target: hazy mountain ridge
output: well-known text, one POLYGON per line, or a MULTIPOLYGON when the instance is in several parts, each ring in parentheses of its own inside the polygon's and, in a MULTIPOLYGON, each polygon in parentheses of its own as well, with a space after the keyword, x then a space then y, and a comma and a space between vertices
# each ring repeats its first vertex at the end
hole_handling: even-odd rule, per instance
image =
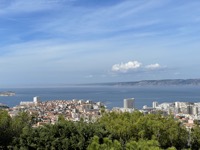
POLYGON ((176 86, 183 85, 181 86, 193 85, 197 86, 200 85, 200 79, 167 79, 163 80, 146 80, 125 82, 120 82, 104 83, 98 83, 94 85, 102 85, 119 86, 176 86))

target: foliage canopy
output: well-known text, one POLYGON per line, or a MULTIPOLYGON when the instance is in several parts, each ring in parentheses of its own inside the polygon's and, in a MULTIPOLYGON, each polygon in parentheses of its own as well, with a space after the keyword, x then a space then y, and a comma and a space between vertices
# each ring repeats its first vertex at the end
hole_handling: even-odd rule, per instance
POLYGON ((12 118, 8 115, 7 111, 0 110, 0 149, 28 149, 47 150, 51 149, 60 150, 70 149, 71 150, 103 150, 149 150, 172 149, 188 149, 186 148, 197 149, 200 147, 200 127, 195 127, 189 132, 181 123, 176 121, 170 116, 164 117, 159 114, 153 114, 145 115, 139 112, 127 113, 118 113, 114 112, 108 113, 104 113, 100 119, 93 123, 87 123, 83 121, 75 122, 65 120, 61 116, 56 124, 50 124, 39 127, 33 128, 32 125, 34 122, 33 117, 24 112, 19 113, 18 115, 12 118))

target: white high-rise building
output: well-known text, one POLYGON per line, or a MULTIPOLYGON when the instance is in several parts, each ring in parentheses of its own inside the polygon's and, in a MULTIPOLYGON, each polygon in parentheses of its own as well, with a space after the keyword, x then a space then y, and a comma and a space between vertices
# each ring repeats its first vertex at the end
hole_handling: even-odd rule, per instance
POLYGON ((180 113, 181 111, 181 106, 179 106, 183 103, 179 102, 175 102, 175 113, 180 113))
POLYGON ((134 104, 135 99, 133 98, 126 98, 128 99, 124 99, 124 108, 134 108, 135 105, 134 104))
POLYGON ((154 108, 158 107, 158 102, 156 101, 155 100, 152 104, 153 109, 154 108))
POLYGON ((198 107, 197 106, 193 106, 193 115, 198 115, 198 107))
POLYGON ((36 106, 40 101, 40 98, 37 96, 35 97, 33 97, 33 104, 34 102, 36 106))
POLYGON ((180 108, 180 102, 175 102, 175 108, 180 108))

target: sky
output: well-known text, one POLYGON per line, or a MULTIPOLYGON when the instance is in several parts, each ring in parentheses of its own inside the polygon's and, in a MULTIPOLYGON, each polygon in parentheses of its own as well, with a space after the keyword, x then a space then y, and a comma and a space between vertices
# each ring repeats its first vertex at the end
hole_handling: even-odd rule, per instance
POLYGON ((0 87, 5 87, 29 85, 43 85, 68 84, 114 82, 168 79, 187 79, 200 78, 200 1, 198 0, 128 0, 25 0, 0 0, 0 87))

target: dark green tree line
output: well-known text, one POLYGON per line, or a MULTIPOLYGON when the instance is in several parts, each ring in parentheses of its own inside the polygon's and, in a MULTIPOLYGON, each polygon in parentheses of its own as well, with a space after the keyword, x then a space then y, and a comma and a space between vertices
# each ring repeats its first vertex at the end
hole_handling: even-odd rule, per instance
POLYGON ((140 150, 148 149, 149 150, 172 149, 170 150, 179 149, 186 149, 190 148, 196 150, 198 150, 200 146, 200 127, 197 126, 189 131, 179 122, 174 120, 172 116, 164 117, 160 114, 155 114, 145 115, 139 112, 129 113, 105 113, 100 119, 93 123, 87 123, 83 121, 75 122, 65 120, 62 116, 60 116, 58 122, 53 125, 49 124, 44 126, 34 128, 32 127, 33 117, 24 112, 19 113, 16 117, 11 118, 6 111, 0 110, 0 149, 33 150, 50 150, 48 149, 57 150, 87 150, 98 150, 102 149, 109 150, 133 150, 131 149, 140 150))

